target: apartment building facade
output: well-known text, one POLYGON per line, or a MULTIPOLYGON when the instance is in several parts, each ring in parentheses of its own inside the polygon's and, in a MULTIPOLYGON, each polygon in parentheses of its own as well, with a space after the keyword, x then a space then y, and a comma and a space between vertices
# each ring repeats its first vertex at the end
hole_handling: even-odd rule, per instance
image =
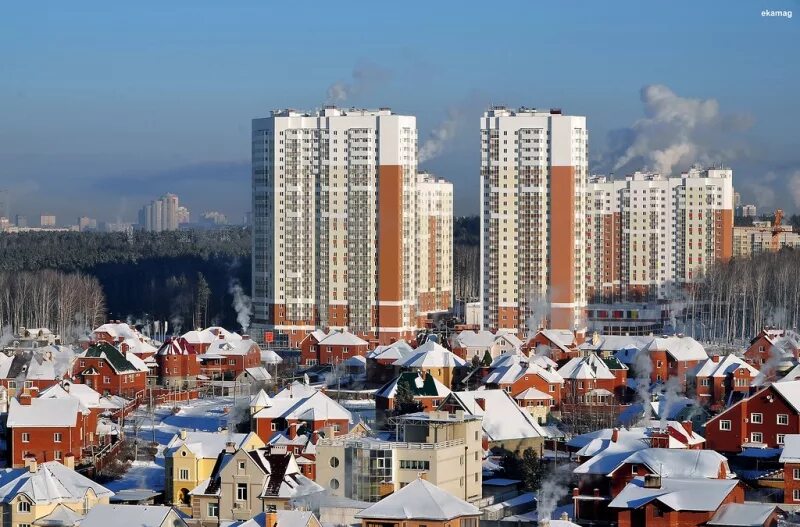
POLYGON ((524 108, 513 110, 503 107, 493 107, 481 117, 481 282, 484 328, 525 332, 529 322, 540 327, 545 319, 551 328, 573 329, 583 326, 581 320, 586 303, 586 284, 585 195, 588 178, 588 135, 585 117, 564 115, 558 108, 546 111, 524 108))
POLYGON ((419 301, 418 309, 419 315, 418 326, 424 327, 425 314, 447 311, 453 307, 453 184, 426 172, 418 172, 417 177, 418 214, 417 219, 417 252, 418 250, 417 282, 419 301))
MULTIPOLYGON (((328 107, 311 114, 292 110, 274 111, 270 117, 253 120, 252 145, 254 233, 253 256, 254 329, 275 332, 278 343, 295 345, 316 328, 347 329, 365 339, 388 343, 393 339, 413 339, 420 313, 418 293, 419 257, 428 253, 418 249, 419 216, 416 167, 417 133, 415 117, 395 114, 388 110, 347 110, 328 107)), ((452 270, 443 282, 442 287, 452 281, 452 270)), ((446 202, 443 190, 436 199, 446 202)))
POLYGON ((703 274, 715 261, 729 259, 733 254, 733 175, 730 169, 705 169, 693 168, 677 177, 638 172, 618 180, 597 176, 590 177, 587 194, 587 259, 586 274, 589 299, 596 302, 616 302, 622 300, 665 299, 703 274))

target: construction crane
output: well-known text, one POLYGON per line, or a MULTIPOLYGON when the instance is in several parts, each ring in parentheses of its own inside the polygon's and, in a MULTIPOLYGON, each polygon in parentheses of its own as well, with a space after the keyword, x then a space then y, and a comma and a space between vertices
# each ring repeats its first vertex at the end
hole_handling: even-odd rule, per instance
POLYGON ((771 249, 773 252, 777 252, 780 247, 780 235, 782 231, 781 225, 783 217, 783 213, 782 209, 777 209, 775 212, 772 228, 771 249))

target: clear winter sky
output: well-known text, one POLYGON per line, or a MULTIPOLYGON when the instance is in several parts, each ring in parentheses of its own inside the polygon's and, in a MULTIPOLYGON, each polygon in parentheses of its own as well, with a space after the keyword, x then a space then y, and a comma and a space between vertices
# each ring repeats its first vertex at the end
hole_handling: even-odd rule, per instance
POLYGON ((478 116, 490 104, 563 108, 565 112, 588 116, 592 172, 625 172, 646 166, 680 170, 693 159, 723 162, 735 168, 735 184, 745 202, 800 211, 800 59, 800 2, 793 0, 622 2, 519 1, 471 2, 406 1, 402 2, 189 1, 129 2, 61 1, 6 3, 0 13, 0 187, 10 189, 11 213, 28 214, 30 223, 43 211, 55 212, 64 223, 84 213, 102 220, 133 220, 140 205, 169 190, 178 194, 196 216, 202 210, 220 210, 237 222, 249 208, 250 120, 279 107, 316 108, 325 103, 332 84, 351 95, 340 104, 371 107, 388 106, 398 112, 417 115, 421 145, 435 129, 443 133, 440 154, 422 166, 454 182, 457 214, 478 213, 478 116), (792 19, 760 16, 763 9, 794 10, 792 19))

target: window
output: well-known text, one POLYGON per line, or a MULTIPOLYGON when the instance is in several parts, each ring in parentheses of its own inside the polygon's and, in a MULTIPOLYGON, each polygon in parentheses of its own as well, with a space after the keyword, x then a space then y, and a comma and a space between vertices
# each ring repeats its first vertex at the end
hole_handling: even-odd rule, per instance
POLYGON ((218 517, 219 515, 219 507, 218 503, 209 503, 208 506, 207 510, 209 518, 210 517, 218 517))
POLYGON ((751 442, 755 443, 759 443, 763 442, 763 434, 760 432, 752 432, 751 435, 751 442))
POLYGON ((763 414, 761 413, 751 413, 751 417, 750 419, 752 424, 762 424, 763 422, 763 414))
POLYGON ((54 451, 54 459, 57 461, 61 461, 62 459, 62 452, 58 450, 54 451))
POLYGON ((111 382, 110 377, 105 376, 103 377, 103 381, 105 384, 109 384, 111 382))
POLYGON ((245 462, 246 461, 239 461, 238 466, 238 467, 240 470, 244 470, 246 465, 245 462))
POLYGON ((340 463, 339 459, 336 457, 331 457, 330 462, 330 466, 334 468, 338 467, 340 463))
POLYGON ((785 434, 777 434, 776 437, 777 444, 781 445, 785 444, 785 434))
POLYGON ((788 425, 789 421, 788 414, 777 414, 777 424, 780 425, 788 425))
POLYGON ((701 383, 701 385, 705 387, 710 386, 710 379, 706 377, 707 378, 702 378, 701 383))
POLYGON ((229 359, 228 364, 228 365, 235 366, 236 362, 235 359, 229 359))
POLYGON ((236 501, 247 501, 247 483, 237 483, 236 490, 236 501))
POLYGON ((180 469, 179 472, 179 479, 182 480, 188 480, 189 478, 189 470, 187 469, 180 469))
POLYGON ((636 464, 632 464, 631 467, 631 474, 636 475, 638 472, 638 465, 636 464))
POLYGON ((27 513, 31 512, 31 504, 29 501, 21 500, 18 504, 18 512, 27 513))
POLYGON ((800 489, 793 489, 792 496, 792 500, 795 501, 800 501, 800 489))
POLYGON ((340 485, 339 481, 335 478, 332 478, 329 483, 329 487, 333 490, 334 490, 338 489, 340 485))
POLYGON ((53 439, 55 443, 60 443, 62 440, 62 434, 59 432, 57 432, 53 434, 53 439))
POLYGON ((730 431, 731 429, 731 421, 729 420, 720 420, 720 424, 719 427, 721 431, 730 431))
POLYGON ((793 471, 793 479, 796 480, 800 480, 800 468, 794 468, 793 471))

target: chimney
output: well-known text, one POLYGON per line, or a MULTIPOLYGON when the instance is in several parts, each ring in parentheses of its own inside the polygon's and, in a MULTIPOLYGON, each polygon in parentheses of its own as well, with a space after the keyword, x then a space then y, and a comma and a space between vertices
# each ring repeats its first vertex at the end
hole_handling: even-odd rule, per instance
POLYGON ((655 489, 661 489, 661 476, 656 474, 649 474, 644 476, 644 488, 655 489))
POLYGON ((35 386, 32 386, 29 390, 29 391, 31 398, 37 398, 39 395, 39 388, 35 386))
POLYGON ((250 335, 246 334, 243 334, 242 336, 242 340, 250 340, 250 335))
POLYGON ((74 470, 75 464, 75 458, 73 454, 71 453, 66 453, 63 459, 63 465, 68 468, 72 470, 74 470))
POLYGON ((578 487, 574 487, 572 490, 572 496, 574 497, 578 497, 579 495, 579 489, 578 487))
POLYGON ((613 428, 612 431, 611 440, 614 444, 615 443, 618 441, 619 435, 619 429, 617 428, 613 428))
POLYGON ((181 429, 179 432, 179 436, 181 440, 186 440, 187 436, 187 432, 185 429, 181 429))
POLYGON ((691 421, 686 420, 681 422, 681 424, 686 432, 691 436, 693 433, 693 426, 691 421))
POLYGON ((485 402, 485 398, 477 398, 476 396, 475 400, 476 404, 483 410, 485 411, 486 409, 485 402))
POLYGON ((38 464, 35 455, 26 455, 24 458, 24 465, 28 469, 30 473, 36 473, 38 470, 38 464))
POLYGON ((237 448, 236 447, 236 443, 232 441, 228 441, 225 445, 225 452, 228 453, 235 453, 237 448))
POLYGON ((21 405, 30 406, 31 404, 31 396, 29 392, 24 392, 26 393, 22 393, 19 397, 19 402, 21 405))
POLYGON ((570 521, 570 518, 567 512, 565 511, 561 513, 560 520, 567 522, 570 521))
POLYGON ((714 363, 719 363, 720 361, 720 356, 718 355, 714 355, 713 354, 712 359, 714 363))
POLYGON ((277 505, 267 505, 266 513, 265 518, 265 527, 276 527, 278 523, 277 505))

